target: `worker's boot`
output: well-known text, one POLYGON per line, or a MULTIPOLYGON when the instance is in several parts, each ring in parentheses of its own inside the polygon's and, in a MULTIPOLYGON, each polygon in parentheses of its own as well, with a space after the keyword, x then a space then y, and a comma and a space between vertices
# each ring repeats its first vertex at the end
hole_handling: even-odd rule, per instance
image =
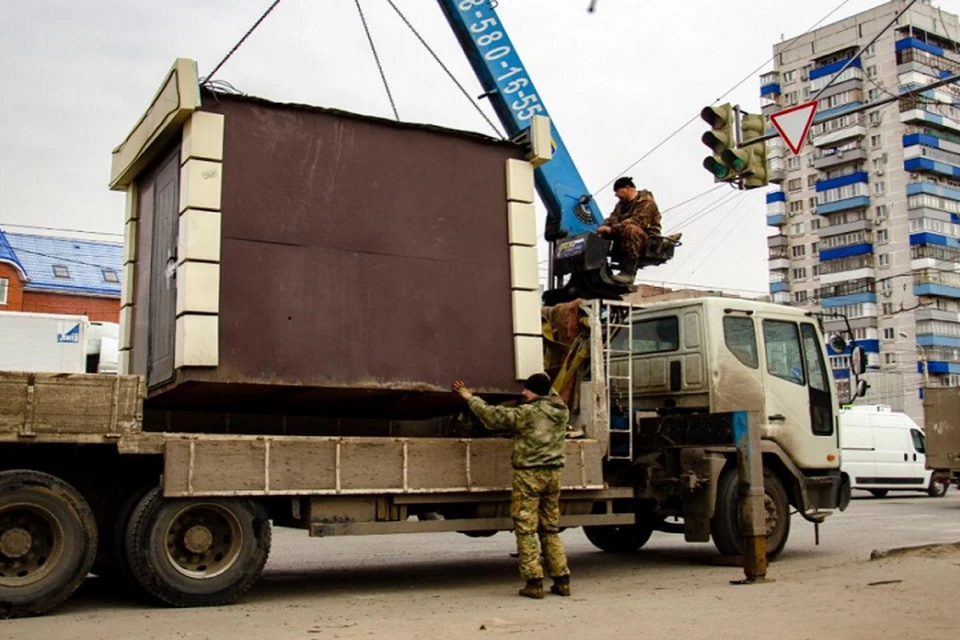
POLYGON ((525 586, 519 590, 519 595, 530 598, 537 599, 544 599, 543 583, 543 579, 528 579, 525 586))
POLYGON ((564 576, 558 576, 553 578, 553 583, 550 589, 551 593, 562 596, 571 596, 570 583, 570 578, 569 574, 564 576))
POLYGON ((623 284, 633 284, 638 268, 639 259, 628 259, 621 262, 621 272, 617 275, 613 276, 613 281, 623 284))

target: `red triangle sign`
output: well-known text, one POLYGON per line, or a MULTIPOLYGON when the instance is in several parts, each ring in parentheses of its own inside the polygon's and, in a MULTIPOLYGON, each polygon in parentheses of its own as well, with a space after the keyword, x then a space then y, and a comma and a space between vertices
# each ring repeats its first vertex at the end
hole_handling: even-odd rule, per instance
POLYGON ((770 120, 777 131, 794 155, 799 155, 815 115, 818 103, 813 101, 791 107, 771 115, 770 120))

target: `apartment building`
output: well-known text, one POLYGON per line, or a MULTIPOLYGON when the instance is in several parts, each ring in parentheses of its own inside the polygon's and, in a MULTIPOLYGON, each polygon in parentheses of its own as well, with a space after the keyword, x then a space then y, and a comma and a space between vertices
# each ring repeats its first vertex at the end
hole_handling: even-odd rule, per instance
MULTIPOLYGON (((865 401, 892 405, 922 423, 924 386, 960 386, 960 85, 948 85, 852 114, 856 109, 960 73, 960 25, 956 16, 920 0, 872 45, 867 46, 908 2, 895 0, 774 46, 774 70, 761 76, 761 100, 764 115, 810 100, 829 83, 830 87, 819 96, 818 110, 801 155, 795 157, 778 141, 770 145, 770 171, 778 185, 767 194, 767 223, 776 231, 768 237, 770 292, 774 301, 846 318, 827 316, 827 330, 850 330, 869 355, 867 380, 872 386, 865 401), (863 47, 863 55, 846 66, 863 47)), ((841 397, 849 397, 849 355, 829 351, 841 397)))

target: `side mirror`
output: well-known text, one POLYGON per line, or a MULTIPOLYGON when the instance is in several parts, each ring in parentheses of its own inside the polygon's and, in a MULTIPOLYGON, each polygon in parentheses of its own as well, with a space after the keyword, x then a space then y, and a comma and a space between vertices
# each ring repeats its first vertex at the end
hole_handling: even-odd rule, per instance
POLYGON ((856 392, 856 397, 860 398, 864 397, 869 387, 869 385, 866 380, 862 379, 857 381, 856 392))
POLYGON ((829 343, 831 347, 836 353, 841 354, 845 352, 848 345, 845 339, 839 334, 832 334, 829 339, 829 343))
POLYGON ((851 368, 855 376, 860 376, 866 371, 867 363, 867 355, 863 346, 855 345, 851 352, 851 368))

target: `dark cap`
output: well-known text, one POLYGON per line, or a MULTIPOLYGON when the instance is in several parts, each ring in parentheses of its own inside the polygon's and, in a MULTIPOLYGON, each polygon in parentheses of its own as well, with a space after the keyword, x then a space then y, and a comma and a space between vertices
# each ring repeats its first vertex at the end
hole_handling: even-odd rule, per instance
POLYGON ((613 190, 616 191, 620 189, 625 187, 629 187, 636 188, 634 183, 632 177, 620 177, 614 182, 613 186, 613 190))
POLYGON ((549 377, 544 373, 538 373, 530 376, 524 383, 524 388, 529 390, 539 396, 544 396, 549 395, 552 387, 552 383, 549 377))

